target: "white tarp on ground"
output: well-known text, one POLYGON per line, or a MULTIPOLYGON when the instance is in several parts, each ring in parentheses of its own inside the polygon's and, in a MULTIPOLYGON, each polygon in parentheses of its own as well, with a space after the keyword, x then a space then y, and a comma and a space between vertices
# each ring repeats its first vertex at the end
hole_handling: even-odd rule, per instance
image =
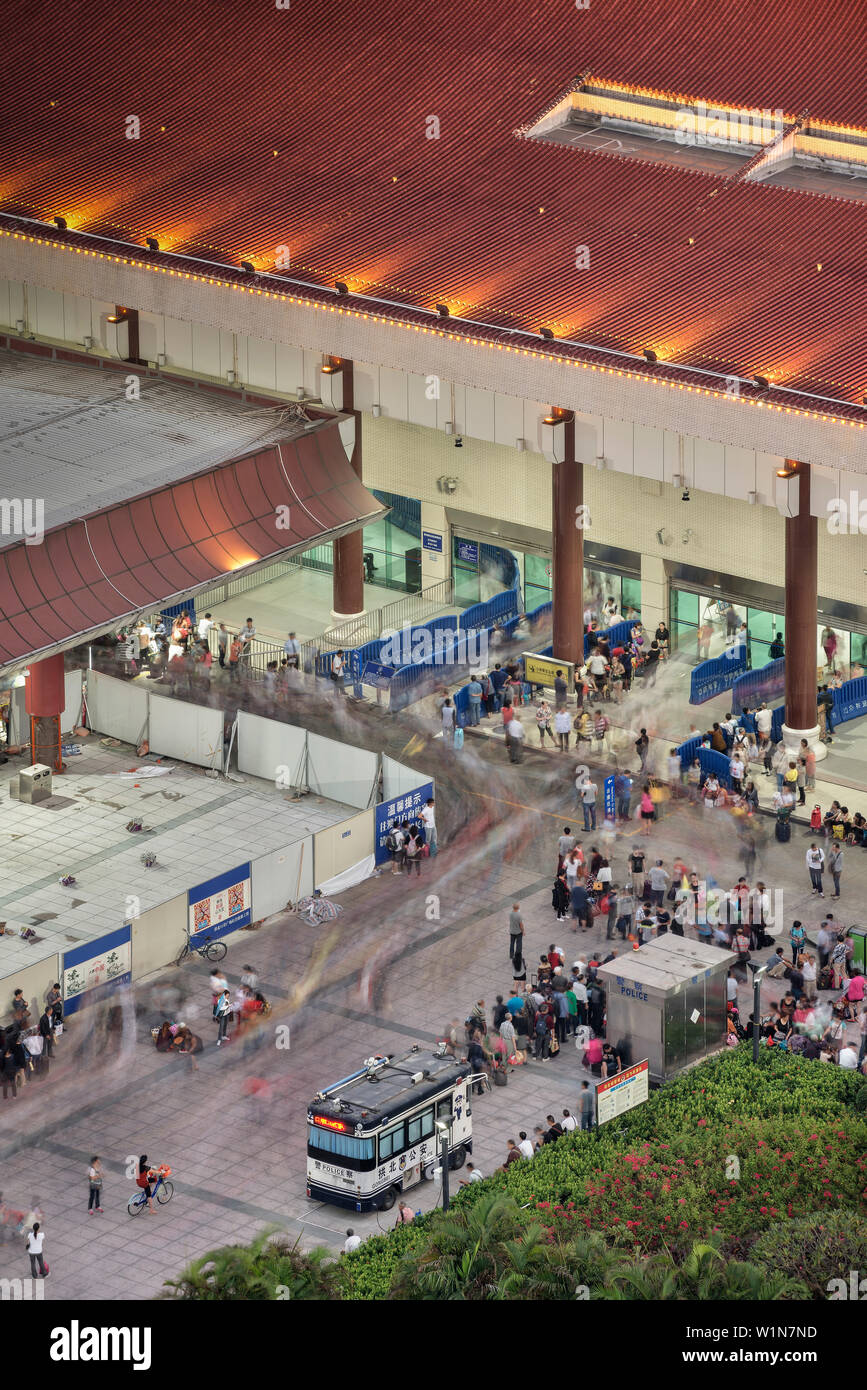
POLYGON ((142 779, 156 777, 172 772, 174 769, 173 765, 146 765, 132 770, 106 774, 108 776, 130 779, 142 779))
POLYGON ((374 873, 375 867, 375 858, 372 853, 332 878, 323 882, 318 886, 324 896, 334 896, 364 881, 374 873))

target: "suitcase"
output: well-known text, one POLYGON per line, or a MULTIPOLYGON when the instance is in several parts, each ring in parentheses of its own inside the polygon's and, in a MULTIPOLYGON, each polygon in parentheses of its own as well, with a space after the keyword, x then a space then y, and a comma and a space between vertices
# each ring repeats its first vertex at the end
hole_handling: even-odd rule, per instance
POLYGON ((775 827, 775 835, 778 842, 783 843, 789 842, 791 835, 791 827, 788 820, 777 820, 775 827))
POLYGON ((455 728, 454 735, 454 745, 455 749, 462 749, 464 744, 464 732, 463 727, 459 726, 455 728))

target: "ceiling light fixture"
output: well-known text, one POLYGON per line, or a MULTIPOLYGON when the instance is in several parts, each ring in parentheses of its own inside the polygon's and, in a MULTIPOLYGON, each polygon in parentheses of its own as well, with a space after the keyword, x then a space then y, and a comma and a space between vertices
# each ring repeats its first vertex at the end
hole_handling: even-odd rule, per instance
POLYGON ((346 282, 339 280, 335 282, 335 290, 340 295, 347 295, 349 292, 348 286, 346 282))
POLYGON ((153 237, 146 237, 145 242, 147 249, 154 251, 160 251, 159 243, 157 239, 153 237))
POLYGON ((443 303, 436 303, 436 309, 437 315, 441 318, 448 318, 451 316, 449 306, 443 303))
POLYGON ((766 377, 759 375, 755 375, 753 378, 754 384, 762 390, 766 391, 770 389, 770 381, 766 377))
POLYGON ((62 231, 66 231, 68 226, 67 221, 63 216, 55 216, 53 220, 58 229, 62 231))
POLYGON ((643 355, 648 362, 652 364, 658 362, 658 355, 654 350, 647 348, 642 350, 643 355))
POLYGON ((255 274, 255 266, 250 262, 245 260, 240 263, 240 268, 248 274, 255 274))
POLYGON ((552 340, 554 336, 553 330, 547 327, 542 327, 539 331, 542 338, 546 340, 552 340))

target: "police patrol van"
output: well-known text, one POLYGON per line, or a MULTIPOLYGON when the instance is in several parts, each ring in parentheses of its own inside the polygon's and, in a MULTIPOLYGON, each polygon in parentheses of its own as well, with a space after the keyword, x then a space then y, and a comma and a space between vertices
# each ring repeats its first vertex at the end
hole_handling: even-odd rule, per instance
POLYGON ((473 1077, 472 1066, 446 1054, 444 1044, 426 1053, 417 1044, 402 1057, 376 1055, 366 1060, 360 1070, 317 1094, 308 1108, 307 1196, 313 1200, 363 1211, 391 1209, 399 1195, 425 1178, 432 1178, 438 1165, 442 1135, 448 1138, 449 1168, 459 1168, 472 1148, 470 1089, 473 1077))

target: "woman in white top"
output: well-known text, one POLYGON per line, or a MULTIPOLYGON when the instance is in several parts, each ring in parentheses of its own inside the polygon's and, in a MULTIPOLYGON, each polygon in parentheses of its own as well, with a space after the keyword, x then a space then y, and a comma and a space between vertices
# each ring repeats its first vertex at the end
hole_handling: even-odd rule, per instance
POLYGON ((441 708, 441 714, 443 737, 445 743, 452 743, 456 720, 456 710, 449 697, 444 702, 441 708))
POLYGON ((40 1275, 47 1278, 49 1272, 45 1264, 43 1256, 44 1233, 40 1230, 40 1225, 36 1222, 27 1237, 26 1248, 30 1257, 31 1277, 36 1278, 40 1275))
POLYGON ((577 849, 573 849, 567 857, 564 863, 567 885, 570 894, 575 885, 582 862, 577 849))
POLYGON ((704 791, 704 803, 706 808, 714 808, 720 788, 720 785, 716 776, 712 774, 705 780, 704 791))

